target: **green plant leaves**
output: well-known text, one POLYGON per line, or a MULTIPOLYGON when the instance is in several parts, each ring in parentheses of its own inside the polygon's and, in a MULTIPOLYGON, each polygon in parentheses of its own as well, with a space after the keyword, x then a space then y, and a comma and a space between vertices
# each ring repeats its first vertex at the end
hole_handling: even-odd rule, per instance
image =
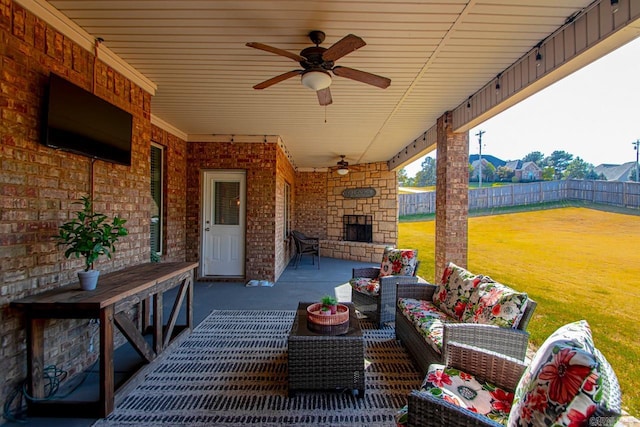
POLYGON ((128 235, 128 231, 124 226, 127 220, 116 216, 110 222, 105 214, 93 212, 92 200, 85 196, 80 201, 74 203, 82 205, 82 209, 74 212, 75 217, 59 227, 58 235, 54 236, 60 245, 65 245, 69 246, 65 253, 66 259, 74 256, 79 259, 80 255, 85 258, 85 271, 91 269, 93 263, 103 254, 111 259, 111 253, 116 251, 115 244, 119 238, 128 235))

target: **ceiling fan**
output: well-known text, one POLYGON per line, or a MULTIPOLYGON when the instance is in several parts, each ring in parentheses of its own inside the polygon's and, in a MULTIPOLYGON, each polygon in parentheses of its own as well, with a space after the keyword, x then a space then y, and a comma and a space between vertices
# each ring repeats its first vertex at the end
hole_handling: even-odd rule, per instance
POLYGON ((345 159, 345 155, 340 155, 341 159, 341 160, 337 162, 338 170, 337 168, 337 173, 340 175, 347 175, 349 172, 349 164, 345 159))
POLYGON ((325 32, 316 30, 309 33, 309 37, 315 45, 302 50, 299 55, 285 50, 260 43, 254 42, 247 43, 246 46, 283 56, 299 62, 303 69, 293 70, 274 77, 254 86, 253 89, 264 89, 290 78, 299 75, 304 86, 316 91, 320 105, 328 105, 332 103, 331 93, 329 87, 331 83, 331 71, 334 75, 351 79, 381 88, 387 88, 392 81, 388 78, 348 67, 334 66, 335 61, 367 44, 360 37, 350 34, 346 36, 328 48, 318 46, 325 40, 325 32))

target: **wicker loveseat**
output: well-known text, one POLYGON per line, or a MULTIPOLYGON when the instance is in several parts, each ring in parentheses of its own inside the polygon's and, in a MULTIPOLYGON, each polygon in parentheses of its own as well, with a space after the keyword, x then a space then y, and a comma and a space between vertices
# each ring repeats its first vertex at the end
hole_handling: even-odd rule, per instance
POLYGON ((615 373, 605 358, 595 346, 588 323, 583 320, 560 327, 542 344, 528 365, 520 361, 492 352, 450 341, 446 347, 444 364, 434 364, 430 366, 421 388, 410 393, 407 406, 397 414, 398 425, 419 426, 537 426, 541 425, 570 426, 614 425, 621 414, 621 392, 615 373))
POLYGON ((398 249, 387 247, 384 251, 380 266, 364 268, 353 268, 352 273, 352 278, 349 282, 352 288, 352 301, 357 310, 382 327, 384 323, 395 321, 396 284, 427 283, 416 275, 419 264, 417 257, 417 249, 398 249))
POLYGON ((529 335, 525 329, 536 307, 536 302, 523 293, 517 292, 482 275, 476 275, 450 262, 445 269, 441 283, 437 285, 422 283, 398 285, 396 293, 395 318, 396 338, 401 341, 416 362, 423 375, 432 363, 443 363, 443 349, 451 341, 474 346, 521 360, 526 356, 529 335))

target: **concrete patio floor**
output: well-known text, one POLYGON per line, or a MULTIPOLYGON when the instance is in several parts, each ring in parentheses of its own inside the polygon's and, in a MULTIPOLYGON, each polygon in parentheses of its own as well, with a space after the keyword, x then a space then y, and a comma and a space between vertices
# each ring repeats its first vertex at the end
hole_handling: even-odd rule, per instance
MULTIPOLYGON (((303 256, 297 269, 290 263, 276 283, 271 287, 247 287, 244 282, 199 281, 194 284, 193 320, 196 326, 214 310, 296 310, 300 301, 318 301, 323 296, 329 294, 334 295, 343 303, 351 300, 351 290, 347 282, 351 277, 353 268, 372 266, 374 264, 321 257, 319 270, 312 262, 311 257, 303 256)), ((1 426, 6 427, 28 426, 39 427, 90 427, 97 419, 77 418, 59 418, 27 417, 26 423, 6 422, 1 426)), ((139 364, 141 359, 128 343, 116 350, 116 382, 139 364)), ((67 398, 74 400, 93 400, 97 394, 98 372, 95 368, 90 370, 85 381, 67 398)), ((171 311, 172 298, 177 289, 165 293, 165 312, 171 311)))

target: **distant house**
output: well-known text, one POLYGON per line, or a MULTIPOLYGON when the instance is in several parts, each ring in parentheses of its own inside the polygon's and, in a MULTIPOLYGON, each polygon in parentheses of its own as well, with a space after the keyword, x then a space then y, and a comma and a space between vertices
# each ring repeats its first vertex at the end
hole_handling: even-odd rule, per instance
MULTIPOLYGON (((478 154, 473 154, 469 156, 469 162, 473 169, 470 174, 470 181, 477 181, 479 173, 480 157, 478 154)), ((505 165, 505 161, 491 155, 482 155, 482 164, 485 168, 487 164, 492 164, 496 169, 501 166, 505 165)))
MULTIPOLYGON (((480 163, 480 161, 485 168, 487 166, 486 165, 492 163, 483 157, 482 160, 477 159, 473 161, 469 162, 473 168, 470 174, 470 180, 475 181, 479 180, 480 163)), ((486 180, 486 176, 482 179, 486 180)))
MULTIPOLYGON (((496 169, 501 166, 503 166, 507 163, 505 161, 491 155, 482 155, 483 163, 484 165, 485 163, 486 165, 485 160, 493 165, 496 169)), ((479 155, 477 154, 473 154, 469 155, 469 163, 473 165, 475 163, 479 160, 479 155)))
POLYGON ((514 177, 520 181, 535 181, 542 180, 542 169, 535 163, 530 161, 524 162, 520 160, 515 160, 506 162, 505 167, 513 171, 514 171, 514 177))
POLYGON ((636 162, 628 162, 621 165, 607 164, 601 164, 594 168, 594 171, 599 175, 604 175, 607 181, 618 181, 622 182, 629 181, 629 177, 632 171, 635 171, 636 162))

